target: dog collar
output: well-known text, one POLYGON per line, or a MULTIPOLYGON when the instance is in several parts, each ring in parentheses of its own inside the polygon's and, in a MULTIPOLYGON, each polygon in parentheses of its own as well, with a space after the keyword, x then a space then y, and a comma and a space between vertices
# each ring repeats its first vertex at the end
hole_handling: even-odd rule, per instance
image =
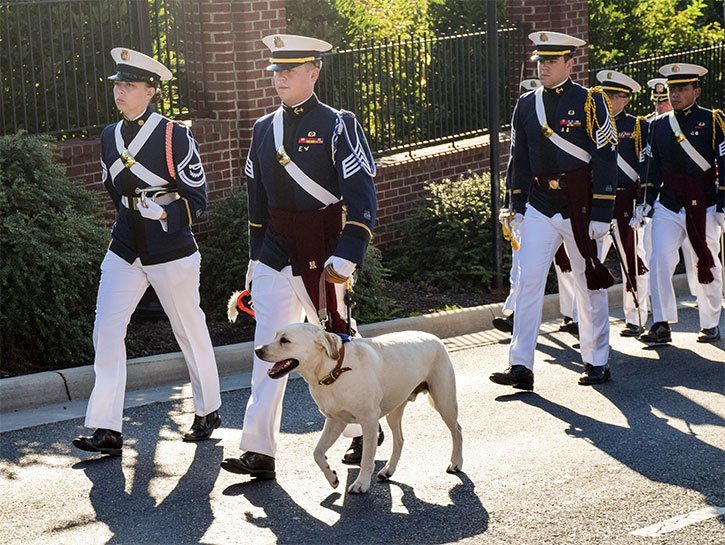
POLYGON ((345 351, 344 340, 343 344, 340 350, 337 361, 336 365, 330 373, 319 380, 317 384, 324 385, 332 385, 338 378, 341 374, 352 369, 348 367, 341 367, 344 357, 345 351))

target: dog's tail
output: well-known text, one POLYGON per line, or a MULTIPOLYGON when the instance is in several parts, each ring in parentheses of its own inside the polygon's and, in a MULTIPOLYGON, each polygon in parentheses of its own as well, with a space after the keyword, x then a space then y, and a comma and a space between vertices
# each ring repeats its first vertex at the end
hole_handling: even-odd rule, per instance
POLYGON ((233 323, 237 320, 238 315, 237 298, 241 295, 242 291, 236 290, 230 297, 227 304, 227 316, 230 322, 233 323))

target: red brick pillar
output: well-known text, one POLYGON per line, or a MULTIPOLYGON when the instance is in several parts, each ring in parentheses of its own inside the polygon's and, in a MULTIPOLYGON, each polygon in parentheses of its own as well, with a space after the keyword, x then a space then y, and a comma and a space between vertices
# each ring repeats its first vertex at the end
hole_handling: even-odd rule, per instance
POLYGON ((276 107, 277 101, 270 74, 263 69, 268 63, 269 52, 260 39, 267 34, 286 32, 285 0, 203 0, 201 7, 200 42, 194 48, 203 58, 203 71, 197 72, 205 80, 197 87, 204 90, 207 107, 207 119, 195 120, 193 131, 199 143, 206 172, 210 196, 229 187, 231 183, 244 180, 243 168, 251 138, 251 129, 256 119, 276 107))
MULTIPOLYGON (((569 34, 588 42, 588 7, 587 0, 508 0, 508 14, 510 22, 527 24, 531 31, 543 31, 547 30, 569 34)), ((571 78, 577 83, 588 86, 589 55, 588 46, 584 46, 576 51, 574 57, 575 63, 571 78)), ((525 71, 526 77, 537 77, 536 70, 536 62, 527 60, 525 71)), ((533 49, 533 43, 527 40, 527 53, 529 57, 533 49)))

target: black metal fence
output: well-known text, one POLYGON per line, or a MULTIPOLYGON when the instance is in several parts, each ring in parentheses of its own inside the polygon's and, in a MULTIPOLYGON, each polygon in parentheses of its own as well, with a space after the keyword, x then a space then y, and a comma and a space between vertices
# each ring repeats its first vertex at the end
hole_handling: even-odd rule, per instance
POLYGON ((205 110, 204 94, 197 86, 203 82, 203 52, 198 52, 201 14, 200 0, 40 0, 0 0, 0 135, 25 130, 32 133, 58 134, 64 137, 85 136, 119 118, 112 97, 112 87, 105 77, 114 73, 114 65, 109 53, 113 47, 124 46, 139 50, 153 56, 171 69, 175 78, 161 85, 166 98, 159 104, 159 112, 171 117, 187 117, 193 111, 205 110))
MULTIPOLYGON (((486 84, 486 33, 482 31, 451 36, 387 40, 352 49, 333 52, 323 56, 323 67, 318 84, 319 98, 332 106, 354 111, 368 135, 372 150, 377 155, 413 149, 436 143, 441 143, 488 133, 486 84)), ((524 54, 525 30, 513 27, 499 30, 500 109, 501 119, 510 120, 513 107, 512 97, 519 97, 510 88, 518 78, 518 69, 524 54)))
POLYGON ((628 112, 634 115, 646 115, 654 110, 650 98, 650 90, 647 85, 647 81, 654 78, 662 77, 657 70, 663 65, 676 62, 683 63, 697 64, 708 68, 708 73, 701 80, 701 94, 697 104, 709 108, 722 108, 725 104, 725 76, 723 75, 725 44, 720 44, 715 46, 677 52, 629 62, 592 69, 589 72, 590 86, 599 84, 595 74, 602 70, 614 70, 626 74, 642 85, 642 91, 633 95, 627 108, 628 112))

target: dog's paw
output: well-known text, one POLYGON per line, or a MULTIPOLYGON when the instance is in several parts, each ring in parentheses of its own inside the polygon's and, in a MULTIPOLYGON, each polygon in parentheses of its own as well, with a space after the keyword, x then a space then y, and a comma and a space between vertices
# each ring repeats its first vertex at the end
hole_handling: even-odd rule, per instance
POLYGON ((392 476, 392 472, 386 468, 382 469, 377 475, 377 478, 382 481, 386 481, 387 480, 392 476))
POLYGON ((460 472, 461 470, 461 464, 455 464, 451 463, 448 467, 446 471, 447 473, 451 473, 451 474, 460 472))
POLYGON ((366 486, 362 483, 355 482, 349 487, 348 488, 348 493, 353 494, 363 494, 367 492, 369 487, 369 482, 366 486))
POLYGON ((339 485, 339 479, 335 471, 333 471, 332 474, 334 476, 334 480, 332 481, 330 481, 330 483, 333 488, 334 489, 338 487, 339 485))

